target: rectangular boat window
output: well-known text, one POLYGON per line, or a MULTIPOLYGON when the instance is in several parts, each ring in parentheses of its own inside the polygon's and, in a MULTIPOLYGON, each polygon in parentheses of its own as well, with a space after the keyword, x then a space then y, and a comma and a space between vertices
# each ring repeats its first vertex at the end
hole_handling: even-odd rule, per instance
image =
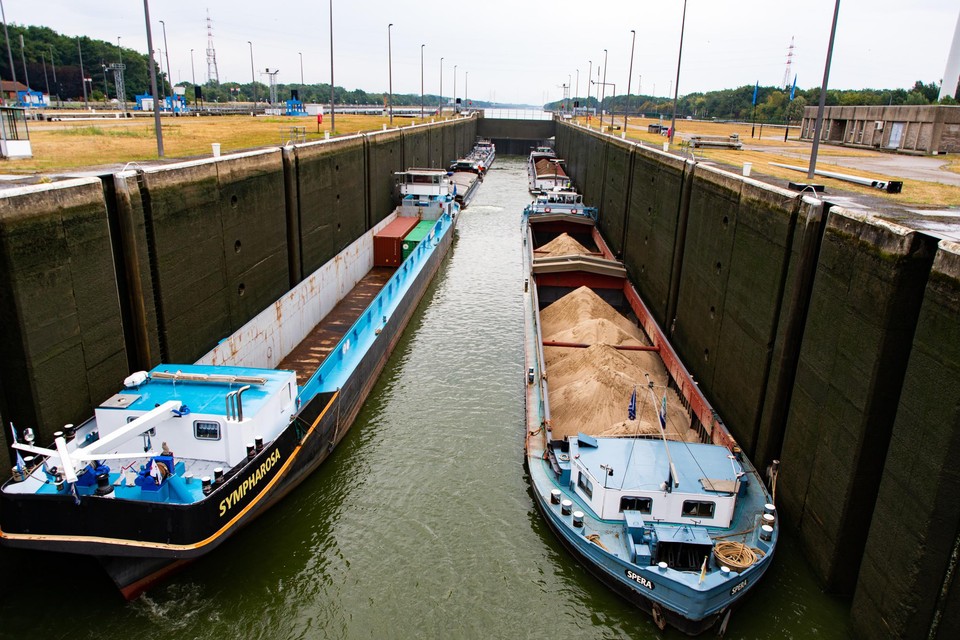
POLYGON ((578 486, 582 491, 588 498, 592 498, 592 493, 593 489, 591 480, 583 473, 581 471, 578 475, 578 486))
POLYGON ((645 514, 650 514, 652 511, 652 498, 645 497, 622 496, 620 503, 620 513, 629 510, 636 511, 645 514))
POLYGON ((691 501, 683 501, 682 512, 682 517, 689 517, 713 518, 715 510, 715 503, 704 501, 691 501))
POLYGON ((194 421, 194 434, 196 439, 205 440, 221 440, 220 424, 218 422, 194 421))

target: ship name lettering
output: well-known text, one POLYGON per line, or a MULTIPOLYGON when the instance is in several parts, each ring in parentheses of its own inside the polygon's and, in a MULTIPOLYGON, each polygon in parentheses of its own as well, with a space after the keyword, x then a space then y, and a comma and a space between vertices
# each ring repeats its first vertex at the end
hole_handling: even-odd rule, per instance
POLYGON ((653 583, 649 580, 638 574, 628 569, 625 573, 628 579, 632 580, 638 583, 642 586, 648 589, 653 590, 655 587, 653 583))
POLYGON ((247 477, 244 481, 219 503, 219 514, 221 518, 234 506, 242 500, 246 493, 255 487, 273 468, 282 456, 279 450, 274 450, 274 452, 260 464, 258 468, 247 477))
POLYGON ((745 588, 747 584, 748 580, 744 579, 739 583, 732 588, 729 595, 734 595, 745 588))

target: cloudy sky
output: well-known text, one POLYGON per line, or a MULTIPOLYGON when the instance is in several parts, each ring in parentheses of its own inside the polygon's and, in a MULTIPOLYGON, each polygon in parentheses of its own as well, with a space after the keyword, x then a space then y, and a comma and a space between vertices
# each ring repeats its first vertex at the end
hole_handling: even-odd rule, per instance
MULTIPOLYGON (((332 0, 336 85, 373 91, 388 90, 388 23, 392 26, 393 88, 396 93, 420 93, 420 44, 424 44, 425 93, 438 94, 442 61, 444 95, 452 95, 456 64, 457 95, 501 102, 535 104, 560 99, 567 81, 584 97, 591 60, 594 81, 607 49, 606 82, 615 84, 617 94, 626 93, 632 29, 637 31, 631 92, 667 96, 675 76, 683 0, 598 0, 580 3, 569 0, 491 0, 472 2, 369 0, 332 0)), ((264 68, 280 69, 279 82, 299 83, 301 53, 305 83, 330 81, 330 0, 284 0, 277 2, 246 0, 150 0, 155 48, 164 48, 160 20, 165 20, 173 81, 191 80, 191 48, 198 82, 206 81, 206 9, 210 9, 220 80, 250 81, 250 40, 258 76, 264 68)), ((680 94, 754 84, 777 85, 783 82, 789 44, 794 40, 793 70, 802 89, 820 85, 835 0, 688 0, 680 84, 680 94)), ((958 0, 844 0, 841 4, 830 82, 832 88, 891 88, 912 86, 913 81, 940 82, 960 11, 958 0)), ((69 36, 86 35, 147 51, 142 2, 134 0, 4 0, 3 5, 8 22, 47 26, 69 36)))

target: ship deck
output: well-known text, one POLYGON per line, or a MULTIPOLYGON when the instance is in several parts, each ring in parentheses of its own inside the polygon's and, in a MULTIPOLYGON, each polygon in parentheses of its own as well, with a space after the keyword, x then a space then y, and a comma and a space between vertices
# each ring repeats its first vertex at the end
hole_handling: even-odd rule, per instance
POLYGON ((348 330, 367 308, 371 302, 383 288, 396 269, 389 267, 374 267, 353 288, 321 321, 280 363, 278 368, 296 371, 298 385, 304 385, 339 342, 348 330))

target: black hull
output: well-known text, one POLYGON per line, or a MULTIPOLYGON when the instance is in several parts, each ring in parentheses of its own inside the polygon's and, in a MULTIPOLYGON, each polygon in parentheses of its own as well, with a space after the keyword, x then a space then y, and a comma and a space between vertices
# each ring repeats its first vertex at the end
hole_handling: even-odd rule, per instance
POLYGON ((0 492, 0 508, 3 514, 3 542, 8 546, 97 556, 124 596, 131 600, 159 580, 219 546, 235 532, 289 493, 325 461, 348 431, 452 243, 455 224, 442 236, 440 246, 430 255, 380 335, 366 353, 339 392, 318 394, 302 406, 292 422, 271 445, 227 473, 224 482, 201 502, 189 505, 177 505, 84 497, 78 506, 70 495, 18 495, 0 492), (226 502, 228 496, 240 497, 226 502))

